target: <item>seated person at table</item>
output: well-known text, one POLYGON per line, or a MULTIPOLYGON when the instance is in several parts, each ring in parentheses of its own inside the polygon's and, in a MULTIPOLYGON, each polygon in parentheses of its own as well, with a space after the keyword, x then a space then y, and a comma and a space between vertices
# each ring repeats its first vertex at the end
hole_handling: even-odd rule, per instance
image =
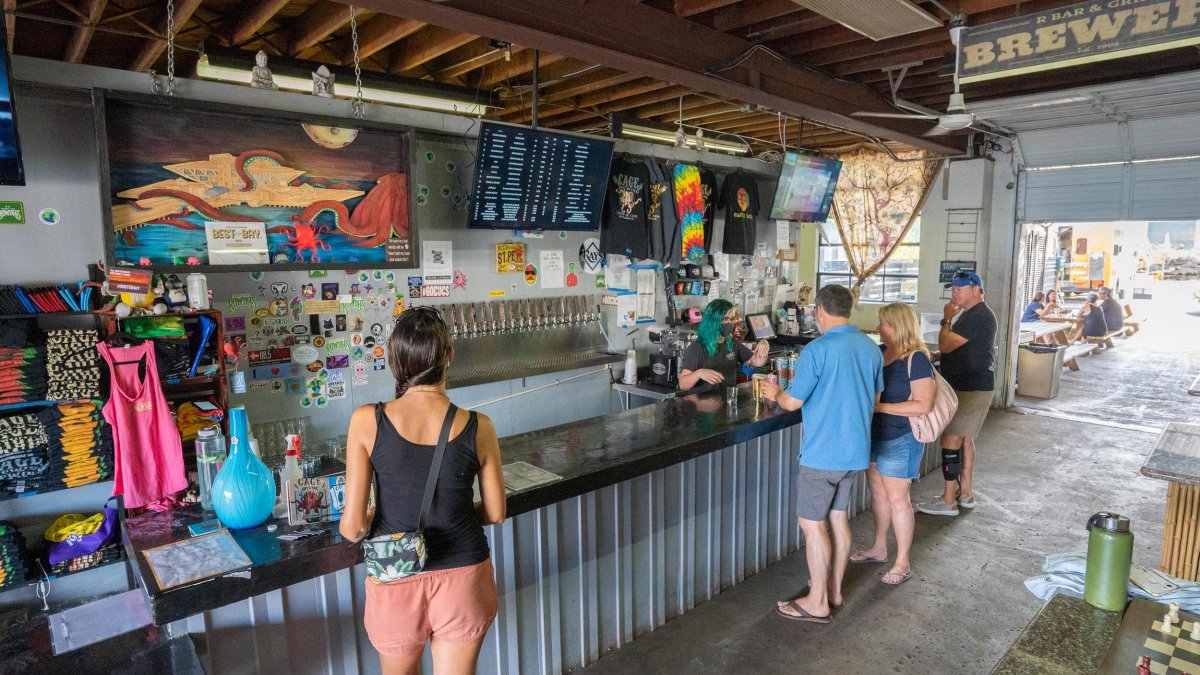
POLYGON ((732 385, 736 384, 738 370, 747 366, 754 368, 765 365, 770 344, 765 340, 759 340, 752 351, 733 338, 733 331, 737 316, 730 301, 718 299, 708 303, 697 331, 697 340, 690 344, 684 354, 679 377, 679 390, 697 394, 720 391, 723 384, 732 385))
POLYGON ((1021 323, 1033 322, 1040 321, 1045 312, 1045 306, 1044 302, 1045 294, 1039 291, 1028 304, 1020 320, 1021 323))
POLYGON ((1100 337, 1108 333, 1103 311, 1097 303, 1099 296, 1095 292, 1087 294, 1087 300, 1080 309, 1078 316, 1082 320, 1075 334, 1072 338, 1072 342, 1084 342, 1087 337, 1100 337))
POLYGON ((1113 296, 1112 288, 1107 287, 1098 288, 1099 306, 1103 313, 1109 331, 1119 330, 1124 327, 1125 315, 1121 305, 1113 296))
POLYGON ((1067 310, 1059 303, 1058 296, 1058 292, 1055 288, 1046 292, 1043 311, 1038 315, 1042 317, 1051 316, 1062 313, 1067 310))

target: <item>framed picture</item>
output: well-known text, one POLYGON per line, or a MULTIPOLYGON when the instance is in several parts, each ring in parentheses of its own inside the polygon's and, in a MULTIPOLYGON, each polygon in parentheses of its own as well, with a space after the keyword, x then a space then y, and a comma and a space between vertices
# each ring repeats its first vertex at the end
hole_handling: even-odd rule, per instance
POLYGON ((110 266, 137 266, 161 272, 205 271, 411 268, 419 266, 419 240, 413 214, 409 164, 411 128, 356 120, 305 116, 225 105, 95 90, 96 126, 104 217, 106 256, 110 266))
POLYGON ((212 533, 200 535, 143 551, 143 555, 150 567, 159 589, 164 590, 192 583, 230 572, 250 567, 253 563, 236 542, 228 529, 223 528, 212 533))

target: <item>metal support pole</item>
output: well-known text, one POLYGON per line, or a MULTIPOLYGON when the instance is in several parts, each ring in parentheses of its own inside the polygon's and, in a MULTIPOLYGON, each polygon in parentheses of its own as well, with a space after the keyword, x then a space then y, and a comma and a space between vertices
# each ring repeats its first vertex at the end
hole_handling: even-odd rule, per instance
POLYGON ((536 130, 538 126, 538 105, 540 93, 539 88, 539 72, 540 50, 536 49, 534 51, 532 73, 532 95, 531 118, 531 128, 536 130))

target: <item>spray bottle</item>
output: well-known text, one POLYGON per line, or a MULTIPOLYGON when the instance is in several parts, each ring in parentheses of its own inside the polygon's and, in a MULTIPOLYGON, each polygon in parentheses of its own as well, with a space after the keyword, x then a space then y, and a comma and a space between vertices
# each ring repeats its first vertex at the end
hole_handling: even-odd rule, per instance
POLYGON ((288 503, 291 497, 288 487, 290 481, 297 480, 303 477, 303 473, 298 463, 301 456, 301 436, 297 434, 288 434, 286 438, 287 448, 285 454, 285 463, 280 472, 280 496, 275 509, 275 517, 282 517, 287 515, 288 509, 288 503))

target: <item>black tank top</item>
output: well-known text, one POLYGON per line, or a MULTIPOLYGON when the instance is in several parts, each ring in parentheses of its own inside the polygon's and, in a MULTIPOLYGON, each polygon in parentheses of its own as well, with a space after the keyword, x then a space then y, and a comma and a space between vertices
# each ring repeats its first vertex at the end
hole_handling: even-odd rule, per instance
MULTIPOLYGON (((470 566, 482 562, 489 557, 489 545, 475 510, 473 500, 473 486, 480 467, 476 447, 477 415, 472 411, 463 431, 448 441, 424 532, 427 550, 427 559, 424 571, 470 566)), ((370 458, 377 479, 375 516, 371 537, 417 530, 421 502, 436 446, 412 443, 401 437, 383 411, 383 404, 376 404, 377 435, 370 458)))
POLYGON ((1090 337, 1104 336, 1107 331, 1106 320, 1102 310, 1098 305, 1092 304, 1088 314, 1084 316, 1084 335, 1090 337))

